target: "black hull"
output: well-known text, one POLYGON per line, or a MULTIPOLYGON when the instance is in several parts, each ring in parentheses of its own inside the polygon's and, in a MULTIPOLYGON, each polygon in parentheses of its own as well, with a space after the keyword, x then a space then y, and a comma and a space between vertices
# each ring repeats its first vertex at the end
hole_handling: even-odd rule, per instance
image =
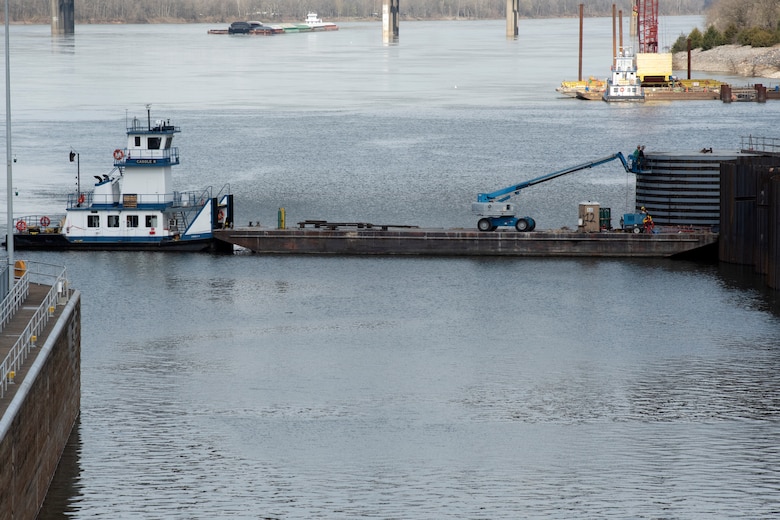
POLYGON ((304 229, 240 228, 214 231, 216 238, 261 254, 380 255, 460 256, 567 257, 596 257, 657 258, 699 254, 717 255, 717 245, 718 235, 706 230, 687 233, 672 231, 665 233, 586 232, 556 231, 515 232, 511 231, 482 232, 477 230, 455 229, 396 228, 384 230, 380 227, 351 229, 339 228, 337 224, 333 230, 324 227, 304 229))
MULTIPOLYGON (((55 234, 41 234, 37 235, 14 235, 14 250, 62 251, 151 251, 174 252, 207 252, 221 250, 221 243, 213 238, 198 240, 172 240, 155 243, 123 242, 106 243, 84 242, 69 242, 65 237, 55 234)), ((2 247, 6 247, 5 241, 2 247)))

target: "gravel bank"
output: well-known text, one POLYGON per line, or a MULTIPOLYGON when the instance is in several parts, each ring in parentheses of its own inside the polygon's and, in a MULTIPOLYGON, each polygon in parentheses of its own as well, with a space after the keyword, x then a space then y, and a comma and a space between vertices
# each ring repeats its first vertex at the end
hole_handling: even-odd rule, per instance
MULTIPOLYGON (((780 78, 780 45, 767 48, 754 48, 749 46, 725 45, 705 51, 698 49, 691 51, 691 69, 696 71, 711 72, 720 72, 751 77, 780 78)), ((673 66, 675 70, 687 70, 687 52, 680 52, 673 55, 673 66)))

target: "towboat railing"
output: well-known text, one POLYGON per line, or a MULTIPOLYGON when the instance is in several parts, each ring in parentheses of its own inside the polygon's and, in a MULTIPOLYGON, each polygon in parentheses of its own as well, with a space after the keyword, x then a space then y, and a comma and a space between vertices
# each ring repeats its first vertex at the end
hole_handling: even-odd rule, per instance
POLYGON ((222 198, 223 195, 227 195, 231 193, 230 188, 230 184, 226 182, 220 190, 216 196, 218 200, 222 198))
POLYGON ((59 231, 64 222, 65 215, 59 214, 51 214, 47 215, 31 215, 19 217, 14 219, 14 225, 15 233, 20 234, 55 233, 59 231))
POLYGON ((127 164, 156 166, 165 165, 175 165, 179 164, 179 151, 177 147, 165 149, 130 149, 126 148, 122 150, 122 155, 117 155, 114 162, 115 166, 122 166, 127 164))
POLYGON ((741 150, 746 151, 758 151, 767 152, 775 154, 780 154, 780 138, 768 138, 749 135, 750 136, 741 136, 741 150))
POLYGON ((14 267, 15 273, 15 285, 0 305, 0 322, 3 330, 28 297, 31 284, 47 285, 51 287, 43 301, 36 310, 25 328, 0 364, 0 399, 4 397, 11 379, 10 375, 17 372, 21 367, 32 349, 36 347, 37 338, 44 330, 56 307, 67 304, 70 296, 68 285, 66 269, 60 266, 38 262, 17 261, 14 267))
POLYGON ((134 117, 129 125, 126 127, 128 132, 137 133, 141 132, 142 133, 158 133, 162 132, 171 133, 180 133, 181 131, 180 127, 170 124, 169 121, 157 120, 154 122, 154 126, 149 127, 152 122, 134 117))
POLYGON ((68 195, 67 208, 76 208, 93 209, 97 207, 104 209, 129 209, 149 207, 168 206, 176 208, 195 208, 202 207, 212 196, 212 186, 202 190, 196 191, 177 192, 161 194, 157 193, 151 194, 125 194, 121 200, 115 200, 113 195, 96 195, 92 192, 83 192, 79 194, 72 193, 68 195))
POLYGON ((212 192, 212 188, 209 187, 201 191, 174 192, 173 207, 182 208, 203 206, 211 197, 212 192))

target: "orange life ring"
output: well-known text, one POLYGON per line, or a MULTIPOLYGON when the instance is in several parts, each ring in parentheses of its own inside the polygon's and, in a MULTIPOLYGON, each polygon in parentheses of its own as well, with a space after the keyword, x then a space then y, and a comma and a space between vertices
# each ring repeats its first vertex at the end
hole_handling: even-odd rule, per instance
POLYGON ((41 226, 46 227, 50 224, 50 219, 46 216, 44 216, 40 218, 40 222, 41 226))
POLYGON ((221 221, 224 219, 224 214, 223 210, 220 209, 218 213, 218 220, 221 221))
POLYGON ((23 232, 26 230, 27 226, 25 222, 20 220, 19 222, 18 220, 15 226, 16 228, 19 232, 23 232))
POLYGON ((618 90, 620 90, 620 92, 624 92, 624 88, 622 87, 618 90))
POLYGON ((80 194, 78 198, 78 203, 80 204, 84 203, 85 199, 85 198, 84 194, 80 194))
POLYGON ((119 161, 123 159, 125 155, 124 156, 124 152, 120 149, 115 149, 113 153, 113 156, 116 161, 119 161))

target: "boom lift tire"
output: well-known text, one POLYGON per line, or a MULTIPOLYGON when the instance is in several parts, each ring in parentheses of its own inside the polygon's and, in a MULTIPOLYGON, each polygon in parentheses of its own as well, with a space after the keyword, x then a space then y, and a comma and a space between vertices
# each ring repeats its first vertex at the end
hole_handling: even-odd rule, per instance
POLYGON ((492 231, 495 229, 492 225, 491 219, 483 218, 478 221, 477 226, 479 230, 484 232, 487 231, 492 231))
POLYGON ((530 231, 530 224, 527 219, 521 218, 515 223, 515 227, 518 232, 523 232, 530 231))

